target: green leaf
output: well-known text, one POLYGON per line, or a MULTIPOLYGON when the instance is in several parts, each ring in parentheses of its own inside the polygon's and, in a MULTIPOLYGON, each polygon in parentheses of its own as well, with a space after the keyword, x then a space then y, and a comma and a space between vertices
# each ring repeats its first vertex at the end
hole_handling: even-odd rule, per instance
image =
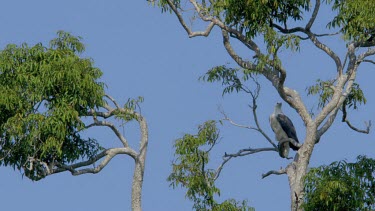
POLYGON ((10 44, 0 51, 0 158, 0 165, 11 166, 20 170, 25 169, 25 175, 34 180, 43 178, 42 163, 47 164, 53 162, 68 163, 94 155, 101 149, 95 140, 81 138, 79 133, 85 126, 78 117, 84 116, 88 110, 99 107, 103 105, 104 85, 99 79, 102 73, 99 69, 93 66, 93 61, 88 58, 82 58, 78 55, 84 51, 84 44, 80 42, 81 38, 59 30, 57 38, 53 39, 47 47, 40 43, 31 47, 26 44, 19 45, 10 44), (26 163, 34 168, 24 168, 26 163))

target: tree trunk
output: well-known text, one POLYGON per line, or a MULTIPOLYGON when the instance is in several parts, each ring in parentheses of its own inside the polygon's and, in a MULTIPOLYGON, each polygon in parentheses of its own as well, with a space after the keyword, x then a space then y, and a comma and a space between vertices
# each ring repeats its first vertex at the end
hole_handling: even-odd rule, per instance
POLYGON ((135 211, 140 211, 142 210, 141 206, 142 188, 143 181, 144 167, 144 162, 143 164, 138 160, 136 160, 135 163, 135 168, 133 177, 132 190, 132 197, 131 201, 132 205, 132 210, 135 211))
POLYGON ((135 211, 140 211, 142 210, 141 206, 142 190, 143 181, 145 165, 146 156, 148 141, 148 130, 147 126, 146 119, 140 115, 137 118, 137 119, 139 123, 141 132, 141 137, 139 154, 135 160, 135 167, 133 176, 132 189, 132 210, 135 211))
POLYGON ((315 125, 311 125, 306 128, 307 131, 304 145, 300 148, 296 156, 294 161, 287 166, 287 173, 289 181, 291 198, 291 211, 303 211, 301 204, 303 203, 304 193, 304 181, 303 181, 305 174, 306 176, 308 166, 311 156, 317 137, 317 131, 315 125))

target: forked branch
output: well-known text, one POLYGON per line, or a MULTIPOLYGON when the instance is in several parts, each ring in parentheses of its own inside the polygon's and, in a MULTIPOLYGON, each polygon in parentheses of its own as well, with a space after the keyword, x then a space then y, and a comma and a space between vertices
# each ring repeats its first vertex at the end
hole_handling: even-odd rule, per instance
POLYGON ((168 4, 177 17, 180 23, 187 33, 190 38, 198 36, 203 36, 207 37, 209 35, 213 28, 215 24, 212 22, 209 23, 205 31, 193 31, 186 23, 182 15, 179 11, 177 7, 175 6, 171 0, 166 0, 168 4))
POLYGON ((92 173, 95 174, 101 171, 110 161, 113 157, 119 154, 126 154, 133 158, 134 159, 136 159, 137 153, 133 150, 129 148, 111 148, 105 150, 93 157, 86 161, 81 162, 70 165, 66 165, 61 163, 56 163, 57 168, 55 169, 50 170, 51 174, 54 174, 62 172, 67 171, 71 172, 72 175, 79 175, 88 173, 92 173), (102 159, 103 158, 104 158, 102 162, 97 166, 91 167, 93 168, 88 168, 80 169, 80 168, 88 166, 93 165, 98 161, 102 159))

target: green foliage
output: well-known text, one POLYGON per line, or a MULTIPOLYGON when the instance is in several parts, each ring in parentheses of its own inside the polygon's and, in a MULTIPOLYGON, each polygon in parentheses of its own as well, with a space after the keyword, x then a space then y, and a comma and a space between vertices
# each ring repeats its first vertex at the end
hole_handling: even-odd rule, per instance
POLYGON ((325 106, 328 103, 332 96, 334 91, 333 89, 334 81, 332 80, 323 81, 320 79, 318 79, 316 84, 312 86, 306 88, 308 96, 309 95, 319 95, 319 100, 318 107, 321 108, 325 106))
POLYGON ((238 202, 233 199, 230 199, 225 201, 220 204, 217 204, 217 205, 213 207, 212 211, 255 211, 255 209, 247 205, 247 201, 238 202))
POLYGON ((355 83, 354 82, 351 91, 348 95, 343 104, 343 106, 348 106, 349 108, 353 107, 353 109, 358 109, 358 103, 361 104, 366 104, 367 101, 362 90, 360 89, 359 84, 355 83))
MULTIPOLYGON (((309 95, 317 95, 319 96, 319 100, 318 107, 321 108, 325 106, 330 100, 332 97, 334 90, 333 91, 334 82, 336 81, 332 80, 323 81, 319 79, 318 79, 316 84, 312 86, 306 88, 308 96, 309 95)), ((343 106, 348 106, 349 108, 353 107, 353 109, 358 109, 358 104, 365 104, 367 100, 366 99, 363 92, 357 83, 353 83, 352 88, 350 92, 345 100, 343 104, 343 106)))
POLYGON ((331 210, 373 210, 375 207, 375 160, 364 156, 358 156, 356 163, 348 163, 344 161, 336 162, 329 165, 311 169, 305 178, 305 188, 306 192, 305 199, 303 206, 306 211, 331 210))
POLYGON ((41 179, 36 168, 30 168, 34 159, 47 164, 53 162, 68 163, 84 157, 90 157, 101 148, 94 139, 82 139, 78 132, 86 127, 79 117, 84 116, 88 110, 102 105, 104 92, 103 84, 97 81, 103 73, 97 68, 93 67, 93 60, 78 56, 84 51, 84 45, 80 42, 80 38, 75 37, 68 33, 59 30, 57 38, 53 39, 47 48, 40 43, 30 48, 26 43, 19 46, 12 44, 8 45, 0 53, 0 165, 11 166, 20 170, 24 168, 26 176, 32 179, 41 179))
MULTIPOLYGON (((223 95, 226 94, 234 92, 232 91, 240 92, 242 88, 242 84, 241 80, 238 75, 239 69, 235 68, 230 68, 223 65, 222 66, 218 66, 211 69, 203 76, 199 78, 201 79, 208 82, 214 82, 221 81, 223 86, 224 86, 223 95)), ((247 74, 242 77, 243 78, 241 79, 246 79, 247 74)))
POLYGON ((218 66, 211 69, 204 75, 200 78, 201 80, 213 83, 214 82, 221 82, 224 87, 222 95, 227 94, 234 92, 233 91, 239 92, 242 91, 249 93, 253 92, 244 84, 250 79, 254 80, 252 81, 256 83, 257 83, 255 78, 253 77, 258 73, 251 70, 242 69, 226 67, 227 66, 221 65, 223 66, 218 66))
POLYGON ((168 180, 173 188, 180 186, 187 188, 186 197, 187 197, 194 202, 193 208, 197 210, 237 210, 252 210, 246 204, 246 202, 239 203, 234 200, 228 200, 220 204, 214 200, 214 195, 220 195, 220 191, 214 184, 216 175, 214 169, 207 169, 207 165, 209 161, 209 153, 216 143, 219 137, 219 132, 214 121, 209 121, 198 127, 198 135, 193 135, 187 134, 183 136, 183 138, 176 140, 174 147, 175 147, 175 155, 176 159, 173 163, 173 172, 169 175, 168 180))
MULTIPOLYGON (((158 0, 158 5, 162 10, 162 12, 171 12, 171 10, 166 0, 160 0, 159 2, 158 0)), ((173 4, 177 7, 179 7, 180 3, 180 0, 172 0, 173 4)), ((151 3, 154 4, 154 1, 151 3)))
POLYGON ((290 20, 302 20, 303 11, 309 11, 309 0, 215 0, 213 6, 216 11, 223 12, 226 24, 235 26, 239 30, 244 31, 248 37, 254 37, 273 23, 279 23, 283 24, 290 20))
POLYGON ((136 120, 137 116, 135 112, 133 112, 141 107, 138 105, 144 101, 144 98, 140 96, 136 99, 128 99, 128 100, 124 105, 125 112, 118 111, 115 113, 115 117, 118 119, 124 120, 126 122, 133 121, 131 120, 136 120))
POLYGON ((337 27, 341 29, 344 34, 344 38, 351 40, 363 41, 369 38, 371 34, 375 34, 375 1, 371 0, 360 0, 362 1, 354 0, 327 0, 328 3, 332 3, 332 10, 337 11, 338 15, 328 24, 328 27, 335 28, 337 27))

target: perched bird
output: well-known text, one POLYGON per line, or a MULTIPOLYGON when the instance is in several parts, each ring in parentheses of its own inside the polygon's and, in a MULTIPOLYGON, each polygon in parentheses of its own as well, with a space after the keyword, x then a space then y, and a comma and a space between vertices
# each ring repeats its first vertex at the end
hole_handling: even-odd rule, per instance
POLYGON ((278 144, 280 157, 287 158, 289 154, 289 150, 291 147, 294 151, 298 150, 300 146, 296 146, 289 140, 292 139, 297 143, 299 143, 299 141, 297 137, 295 128, 291 120, 285 115, 283 113, 281 109, 282 104, 281 103, 277 103, 273 112, 270 117, 270 123, 271 127, 275 134, 276 140, 280 143, 278 144))

